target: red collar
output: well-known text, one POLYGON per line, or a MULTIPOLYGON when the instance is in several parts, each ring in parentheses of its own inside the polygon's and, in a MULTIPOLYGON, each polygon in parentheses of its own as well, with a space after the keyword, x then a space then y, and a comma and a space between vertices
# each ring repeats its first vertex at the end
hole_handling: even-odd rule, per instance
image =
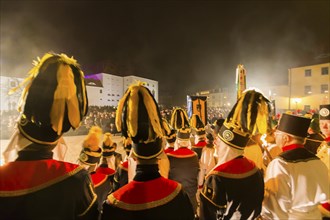
POLYGON ((167 179, 163 177, 159 177, 159 178, 144 182, 141 182, 133 180, 128 184, 116 191, 112 195, 113 199, 117 200, 117 202, 122 202, 126 204, 141 204, 153 202, 161 200, 169 196, 173 193, 181 188, 181 185, 176 182, 172 180, 167 179))
POLYGON ((232 174, 239 174, 248 172, 254 170, 256 167, 254 163, 254 162, 251 161, 244 157, 240 157, 229 161, 216 167, 214 170, 215 171, 223 173, 232 174))
POLYGON ((196 147, 200 148, 205 147, 207 143, 204 141, 199 141, 198 143, 192 146, 192 147, 196 147))
POLYGON ((0 194, 3 192, 10 192, 18 194, 19 193, 23 194, 35 191, 38 189, 41 189, 61 181, 75 174, 84 168, 75 164, 74 164, 48 159, 50 160, 24 161, 19 161, 11 162, 0 167, 0 194))
POLYGON ((291 144, 293 145, 289 145, 282 147, 282 150, 283 152, 299 148, 304 148, 304 145, 298 144, 291 144))
POLYGON ((186 147, 182 147, 178 149, 167 154, 169 156, 177 157, 181 158, 185 158, 190 157, 197 156, 195 152, 191 150, 186 147))
POLYGON ((98 173, 92 173, 91 175, 92 181, 94 185, 94 187, 97 187, 101 185, 106 181, 108 176, 106 174, 98 173))
POLYGON ((330 136, 325 139, 326 142, 330 142, 330 136))

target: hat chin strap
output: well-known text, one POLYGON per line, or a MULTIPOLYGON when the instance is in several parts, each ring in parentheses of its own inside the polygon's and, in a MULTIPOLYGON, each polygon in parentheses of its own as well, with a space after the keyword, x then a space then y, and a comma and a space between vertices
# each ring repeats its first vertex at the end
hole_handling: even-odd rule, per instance
POLYGON ((14 130, 13 134, 10 139, 6 149, 4 150, 3 155, 4 159, 4 163, 12 162, 12 161, 16 160, 17 156, 18 156, 18 152, 24 149, 28 146, 33 143, 22 135, 17 127, 15 127, 14 130))

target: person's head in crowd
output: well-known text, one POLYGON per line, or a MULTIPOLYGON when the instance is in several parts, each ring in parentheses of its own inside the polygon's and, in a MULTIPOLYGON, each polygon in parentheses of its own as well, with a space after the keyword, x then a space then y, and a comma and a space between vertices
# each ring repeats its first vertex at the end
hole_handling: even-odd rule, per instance
POLYGON ((211 130, 212 128, 214 138, 216 138, 217 135, 219 131, 225 120, 226 119, 221 118, 217 118, 219 119, 215 119, 214 123, 211 125, 211 130))
POLYGON ((319 115, 318 113, 313 113, 315 114, 309 113, 308 113, 304 115, 304 117, 309 118, 311 118, 311 122, 309 127, 308 130, 308 134, 315 134, 320 132, 319 115))
POLYGON ((329 138, 330 136, 330 104, 326 104, 324 105, 320 105, 319 117, 320 129, 323 135, 327 138, 329 138))
POLYGON ((174 144, 176 140, 176 130, 173 128, 171 126, 168 121, 164 118, 163 117, 162 121, 164 137, 166 140, 167 146, 170 147, 174 147, 174 144))
POLYGON ((206 135, 205 126, 203 122, 199 116, 200 115, 194 114, 193 114, 190 120, 190 124, 193 131, 194 129, 195 135, 195 144, 196 144, 201 141, 205 141, 206 137, 206 135))
POLYGON ((131 138, 127 137, 129 138, 124 138, 123 141, 123 147, 127 157, 128 155, 129 157, 132 147, 132 142, 131 138))
POLYGON ((308 134, 307 132, 310 125, 311 119, 306 117, 283 113, 281 117, 277 128, 275 132, 275 138, 277 146, 281 147, 282 148, 289 145, 295 144, 304 145, 306 138, 308 134))
POLYGON ((237 101, 230 112, 217 133, 217 137, 215 142, 217 146, 218 156, 218 163, 222 163, 232 159, 244 153, 244 150, 252 136, 256 135, 258 133, 263 134, 267 132, 268 126, 269 105, 269 101, 261 92, 256 89, 250 89, 244 91, 242 95, 237 101))
POLYGON ((207 142, 206 146, 208 147, 212 147, 213 149, 214 145, 213 142, 214 144, 214 138, 213 134, 209 133, 207 133, 206 136, 206 144, 207 142))
POLYGON ((78 159, 78 163, 83 166, 87 170, 91 172, 94 171, 97 167, 100 161, 100 159, 102 155, 102 150, 100 146, 102 134, 102 130, 99 126, 94 126, 90 128, 89 132, 85 138, 82 145, 82 149, 78 159))
POLYGON ((83 73, 79 65, 75 59, 64 54, 46 53, 43 57, 34 62, 34 67, 29 71, 28 76, 18 87, 13 89, 11 93, 16 92, 18 88, 23 88, 22 94, 18 104, 18 110, 20 113, 20 117, 17 123, 17 127, 10 141, 7 149, 4 155, 5 161, 14 160, 18 151, 47 151, 51 150, 56 146, 62 135, 72 129, 78 128, 83 118, 87 113, 88 107, 87 95, 83 73))
POLYGON ((161 118, 158 105, 149 89, 143 85, 140 81, 139 83, 130 85, 122 98, 119 102, 116 114, 116 122, 117 130, 122 132, 122 135, 126 138, 132 138, 132 157, 136 159, 138 164, 141 163, 151 163, 155 164, 159 161, 157 158, 164 154, 162 143, 162 139, 163 135, 161 118))

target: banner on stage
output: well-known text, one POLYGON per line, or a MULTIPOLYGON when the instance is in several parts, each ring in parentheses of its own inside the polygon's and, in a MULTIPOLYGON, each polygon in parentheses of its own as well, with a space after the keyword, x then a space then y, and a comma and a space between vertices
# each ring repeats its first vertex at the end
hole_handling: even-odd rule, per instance
POLYGON ((207 97, 205 96, 187 96, 187 112, 189 119, 194 114, 198 115, 206 126, 207 122, 207 97))

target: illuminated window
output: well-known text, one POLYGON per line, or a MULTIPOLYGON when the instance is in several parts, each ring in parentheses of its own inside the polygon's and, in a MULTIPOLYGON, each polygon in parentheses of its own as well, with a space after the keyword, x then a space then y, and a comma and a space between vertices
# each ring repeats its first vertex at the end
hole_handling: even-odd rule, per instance
POLYGON ((321 70, 321 75, 328 75, 329 71, 329 68, 327 67, 322 67, 321 70))
POLYGON ((305 85, 304 90, 305 95, 310 95, 312 93, 311 88, 311 86, 306 86, 305 85))
POLYGON ((311 77, 312 73, 311 69, 306 69, 305 72, 305 77, 311 77))
POLYGON ((309 112, 311 110, 311 106, 309 105, 304 105, 304 111, 309 112))
POLYGON ((328 85, 329 84, 321 84, 321 93, 324 94, 328 93, 328 88, 329 90, 328 85))

